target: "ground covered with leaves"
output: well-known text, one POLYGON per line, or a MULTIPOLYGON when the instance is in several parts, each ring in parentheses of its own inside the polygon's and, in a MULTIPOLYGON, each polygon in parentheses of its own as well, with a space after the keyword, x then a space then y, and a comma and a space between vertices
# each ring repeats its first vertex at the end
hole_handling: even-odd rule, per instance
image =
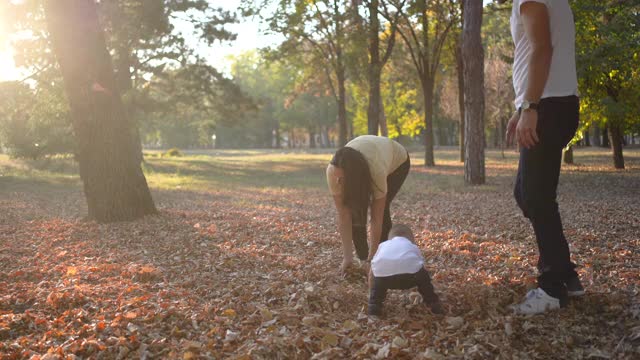
POLYGON ((338 273, 341 256, 332 203, 324 182, 324 168, 332 154, 225 151, 167 159, 148 153, 145 169, 160 214, 132 222, 102 225, 82 219, 87 209, 74 167, 68 158, 26 163, 0 156, 0 355, 1 359, 227 358, 246 359, 311 358, 315 359, 454 358, 544 359, 557 358, 631 359, 640 357, 640 150, 626 151, 627 171, 612 171, 608 152, 597 150, 576 150, 577 164, 563 167, 559 197, 566 233, 588 294, 559 311, 531 317, 515 316, 506 307, 522 298, 535 283, 537 251, 530 226, 518 211, 511 192, 517 161, 514 153, 489 152, 487 161, 488 185, 465 188, 456 149, 439 150, 437 168, 423 168, 419 152, 412 153, 413 165, 408 179, 392 207, 394 221, 408 223, 414 230, 448 314, 435 317, 421 304, 417 292, 397 291, 388 295, 383 319, 371 319, 366 316, 367 290, 364 273, 356 271, 343 278, 338 273))

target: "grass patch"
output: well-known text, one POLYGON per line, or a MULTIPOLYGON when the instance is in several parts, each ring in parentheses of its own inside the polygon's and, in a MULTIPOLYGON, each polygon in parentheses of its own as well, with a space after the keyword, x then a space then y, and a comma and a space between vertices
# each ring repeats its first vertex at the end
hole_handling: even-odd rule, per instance
MULTIPOLYGON (((163 157, 160 151, 145 151, 145 161, 143 168, 149 184, 153 189, 167 190, 212 191, 222 190, 271 191, 285 189, 314 189, 323 191, 326 187, 324 171, 333 153, 330 149, 307 151, 267 150, 220 150, 186 151, 182 157, 163 157)), ((471 187, 465 186, 463 178, 463 165, 459 160, 459 149, 452 147, 436 149, 436 168, 424 168, 424 152, 420 149, 411 150, 412 169, 404 188, 411 193, 470 192, 498 191, 512 182, 517 168, 518 155, 512 148, 503 153, 499 150, 487 150, 486 155, 486 165, 487 181, 486 185, 471 187)), ((2 154, 0 158, 0 191, 27 191, 33 187, 74 188, 80 186, 77 165, 71 156, 61 156, 45 158, 37 161, 14 159, 2 154)), ((563 177, 576 181, 596 171, 602 176, 609 174, 627 177, 640 167, 640 149, 625 149, 625 158, 628 170, 621 172, 612 168, 610 150, 597 148, 582 148, 575 151, 576 165, 563 165, 563 177)))

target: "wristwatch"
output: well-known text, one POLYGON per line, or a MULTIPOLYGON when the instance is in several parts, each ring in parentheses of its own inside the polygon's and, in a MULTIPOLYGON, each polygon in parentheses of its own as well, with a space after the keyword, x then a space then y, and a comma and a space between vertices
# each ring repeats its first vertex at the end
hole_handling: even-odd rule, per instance
POLYGON ((523 100, 522 104, 521 105, 518 109, 519 113, 520 113, 524 110, 530 109, 535 110, 539 109, 538 108, 538 104, 536 103, 529 102, 528 100, 523 100))

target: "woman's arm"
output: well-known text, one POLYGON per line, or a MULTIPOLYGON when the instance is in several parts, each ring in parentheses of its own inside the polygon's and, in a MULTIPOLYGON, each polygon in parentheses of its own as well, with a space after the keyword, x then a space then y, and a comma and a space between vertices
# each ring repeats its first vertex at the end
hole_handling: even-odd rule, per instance
POLYGON ((385 206, 386 204, 386 196, 378 199, 373 200, 370 207, 371 211, 370 232, 370 239, 368 260, 371 261, 377 250, 379 244, 381 240, 382 226, 385 206))
POLYGON ((342 196, 338 195, 334 195, 333 197, 337 212, 337 224, 342 243, 343 253, 343 258, 342 269, 343 271, 353 263, 353 253, 352 230, 352 219, 350 210, 344 206, 342 196))

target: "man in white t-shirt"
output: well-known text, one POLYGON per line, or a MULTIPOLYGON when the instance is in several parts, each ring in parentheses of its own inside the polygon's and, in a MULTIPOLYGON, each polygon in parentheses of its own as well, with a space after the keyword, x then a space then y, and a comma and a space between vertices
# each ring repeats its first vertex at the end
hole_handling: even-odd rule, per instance
POLYGON ((538 288, 530 291, 523 303, 512 306, 516 312, 522 314, 535 314, 559 308, 567 303, 568 296, 583 295, 584 291, 570 258, 569 248, 563 230, 556 197, 561 164, 562 150, 575 135, 579 119, 579 106, 575 58, 575 29, 572 11, 567 0, 514 0, 511 18, 511 31, 515 46, 513 70, 513 83, 516 96, 515 105, 517 109, 507 125, 507 140, 509 144, 514 136, 520 148, 520 158, 514 193, 517 202, 523 213, 532 223, 539 250, 538 271, 538 288))
POLYGON ((408 226, 396 223, 389 232, 389 240, 381 243, 371 261, 369 277, 370 294, 368 311, 370 315, 378 316, 382 314, 383 303, 388 289, 408 289, 416 287, 423 298, 424 303, 436 314, 445 313, 431 283, 430 277, 424 266, 424 260, 421 252, 414 242, 414 235, 408 226))

